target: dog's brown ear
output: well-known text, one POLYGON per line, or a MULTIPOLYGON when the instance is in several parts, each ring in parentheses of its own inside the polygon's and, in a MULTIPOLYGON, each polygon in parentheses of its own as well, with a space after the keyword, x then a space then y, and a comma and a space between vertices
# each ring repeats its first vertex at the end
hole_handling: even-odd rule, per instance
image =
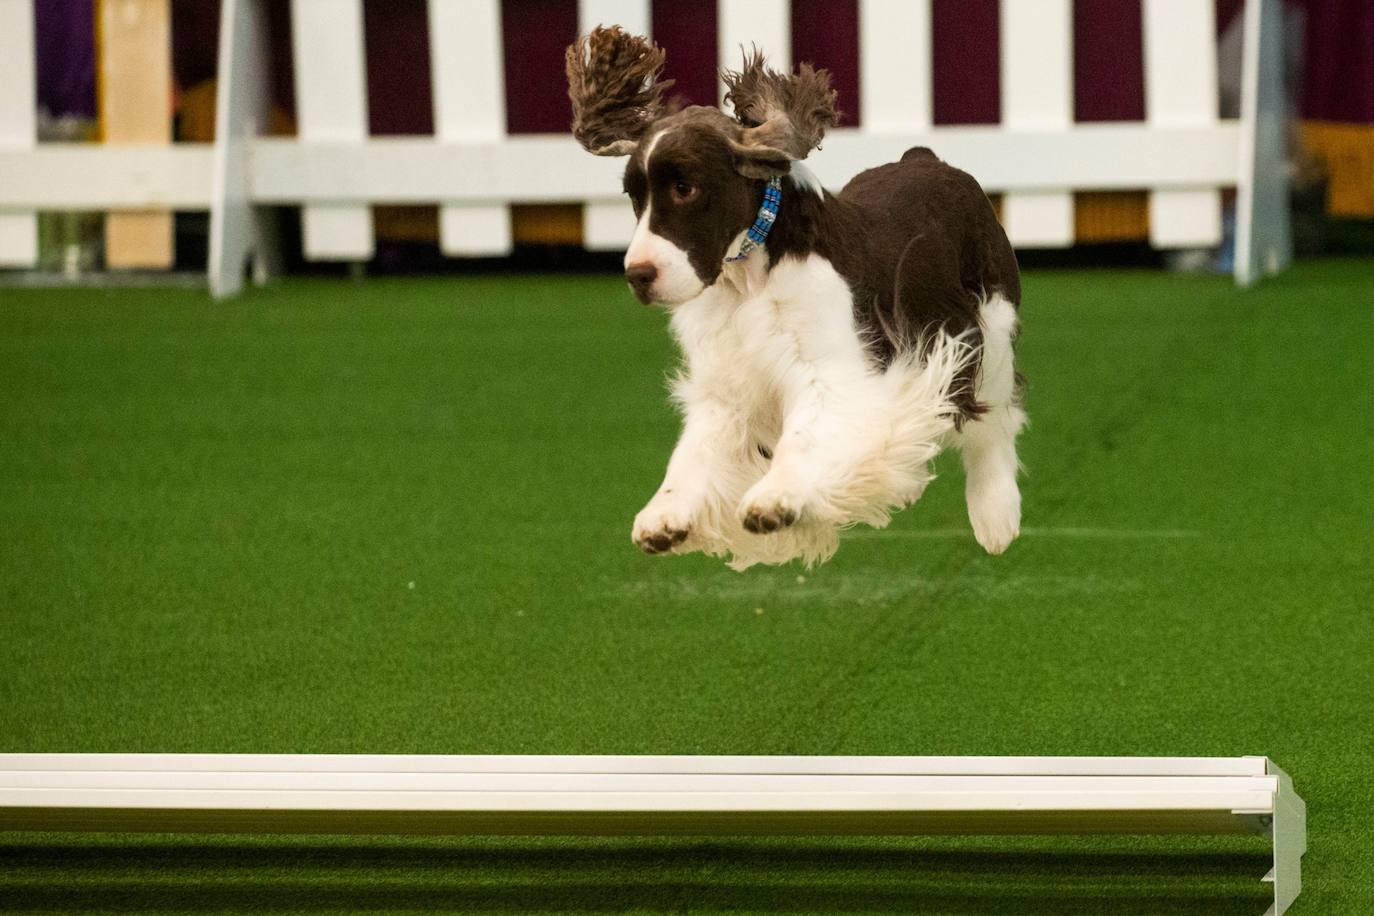
POLYGON ((596 155, 610 156, 627 155, 633 151, 646 130, 665 110, 662 94, 673 82, 659 79, 666 55, 664 51, 645 39, 613 26, 597 28, 568 47, 566 54, 566 70, 573 113, 572 132, 582 146, 596 155))
POLYGON ((826 129, 835 125, 838 119, 829 72, 803 63, 795 74, 783 74, 768 68, 761 53, 756 48, 745 54, 741 71, 725 71, 722 75, 728 89, 725 99, 733 106, 736 117, 744 128, 739 140, 730 142, 739 158, 737 169, 749 177, 764 178, 787 173, 790 161, 803 159, 821 143, 826 129))

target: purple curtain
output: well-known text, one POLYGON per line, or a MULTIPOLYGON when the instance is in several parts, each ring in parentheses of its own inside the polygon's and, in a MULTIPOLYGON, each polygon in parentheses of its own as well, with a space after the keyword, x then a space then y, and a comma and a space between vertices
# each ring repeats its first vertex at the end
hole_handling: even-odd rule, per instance
POLYGON ((96 72, 93 18, 93 0, 35 0, 37 103, 55 116, 70 115, 93 118, 96 113, 96 72))

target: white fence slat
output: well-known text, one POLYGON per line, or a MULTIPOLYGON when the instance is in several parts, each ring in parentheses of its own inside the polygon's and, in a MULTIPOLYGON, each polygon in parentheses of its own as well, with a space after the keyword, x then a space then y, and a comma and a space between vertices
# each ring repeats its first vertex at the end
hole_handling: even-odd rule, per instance
POLYGON ((594 251, 619 251, 628 247, 636 227, 636 221, 633 210, 627 198, 622 196, 612 200, 589 200, 584 207, 583 221, 584 248, 594 251))
POLYGON ((1073 243, 1075 233, 1074 202, 1072 194, 1058 191, 1040 192, 1016 192, 1003 195, 1000 216, 1009 239, 1014 246, 1043 248, 1066 247, 1073 243))
MULTIPOLYGON (((31 149, 36 145, 36 123, 34 11, 32 0, 0 0, 0 148, 31 149)), ((35 213, 5 209, 0 211, 0 267, 26 267, 35 265, 38 257, 37 217, 35 213)))
MULTIPOLYGON (((791 25, 789 0, 720 0, 718 7, 718 66, 722 69, 738 70, 741 63, 741 47, 749 53, 754 45, 761 51, 772 68, 784 72, 791 69, 791 25)), ((720 98, 724 99, 725 87, 723 81, 719 88, 720 98)))
POLYGON ((451 256, 502 256, 510 253, 513 247, 512 224, 509 206, 503 203, 444 203, 439 209, 440 248, 443 254, 451 256))
MULTIPOLYGON (((624 160, 589 156, 567 135, 526 135, 483 144, 442 143, 428 137, 377 137, 365 145, 311 144, 280 137, 259 137, 252 147, 252 193, 255 204, 384 201, 421 204, 445 200, 495 204, 509 201, 552 202, 603 197, 618 192, 624 160)), ((945 160, 973 174, 989 192, 1049 190, 1071 187, 1108 189, 1175 188, 1234 184, 1240 171, 1240 125, 1229 120, 1207 129, 1153 129, 1142 123, 1081 124, 1062 133, 1005 131, 991 126, 941 127, 922 133, 874 135, 845 128, 828 133, 824 148, 807 161, 826 187, 837 187, 875 162, 893 161, 912 145, 931 145, 945 160)), ((98 145, 45 143, 33 150, 0 150, 0 207, 23 210, 112 208, 206 210, 211 200, 211 147, 207 144, 180 144, 164 147, 103 147, 98 145)))
MULTIPOLYGON (((628 246, 634 232, 635 222, 632 208, 622 195, 607 199, 586 201, 583 215, 583 235, 584 247, 590 250, 621 250, 628 246)), ((631 33, 651 37, 652 20, 650 0, 579 0, 579 33, 584 34, 599 25, 619 25, 631 33)))
POLYGON ((873 133, 925 131, 932 125, 931 0, 859 0, 861 88, 861 119, 863 130, 873 133))
POLYGON ((1221 193, 1219 189, 1188 189, 1166 190, 1157 189, 1150 192, 1149 199, 1150 241, 1153 247, 1164 249, 1176 248, 1215 247, 1222 239, 1221 213, 1221 193))
POLYGON ((32 267, 37 261, 38 255, 36 214, 30 212, 0 211, 0 267, 32 267))
MULTIPOLYGON (((368 137, 368 124, 363 27, 362 0, 292 0, 291 4, 298 135, 302 141, 363 145, 368 137)), ((367 260, 375 253, 370 207, 356 204, 319 203, 304 207, 302 214, 305 256, 312 260, 367 260)))
POLYGON ((305 256, 311 260, 362 261, 369 260, 375 252, 375 246, 370 206, 327 201, 303 206, 302 211, 305 256))
MULTIPOLYGON (((428 4, 435 135, 444 142, 499 142, 506 134, 506 122, 501 11, 500 0, 431 0, 428 4)), ((499 204, 443 201, 439 213, 440 251, 452 256, 505 255, 512 249, 512 232, 509 206, 499 204)))
POLYGON ((161 209, 208 210, 211 202, 212 144, 186 143, 163 146, 111 146, 83 143, 44 143, 32 150, 7 150, 0 145, 0 208, 50 210, 161 209))
MULTIPOLYGON (((1072 11, 1071 0, 1000 0, 1000 24, 1002 124, 1005 129, 1063 131, 1073 126, 1072 11)), ((1074 213, 1072 192, 1056 192, 1012 193, 1003 197, 1002 218, 1012 244, 1026 246, 1067 246, 1074 239, 1074 213)))
MULTIPOLYGON (((1218 123, 1217 64, 1214 4, 1187 0, 1143 0, 1143 50, 1147 123, 1159 127, 1202 127, 1218 123)), ((1150 194, 1150 232, 1152 245, 1163 248, 1215 246, 1222 235, 1220 190, 1215 188, 1156 190, 1150 194)))
POLYGON ((579 12, 578 21, 579 34, 585 34, 599 25, 619 25, 628 32, 647 37, 651 35, 651 0, 579 0, 578 7, 579 12))
POLYGON ((1280 271, 1292 261, 1292 251, 1286 147, 1288 142, 1286 113, 1287 99, 1284 84, 1284 6, 1279 0, 1249 0, 1245 9, 1242 85, 1240 163, 1237 198, 1234 276, 1238 285, 1247 286, 1266 275, 1280 271))
MULTIPOLYGON (((313 145, 277 138, 261 138, 254 146, 253 190, 258 203, 383 200, 400 203, 421 203, 437 199, 548 202, 595 198, 619 187, 624 160, 586 155, 569 135, 527 135, 487 145, 445 145, 428 138, 378 137, 365 146, 313 145)), ((1155 131, 1138 122, 1080 126, 1066 132, 1018 132, 980 126, 938 128, 926 134, 870 135, 862 131, 837 130, 827 134, 825 149, 807 160, 826 187, 835 187, 876 162, 896 160, 910 145, 931 145, 949 162, 973 174, 989 192, 1091 188, 1192 187, 1200 183, 1233 183, 1239 167, 1239 128, 1234 122, 1206 130, 1155 131)))

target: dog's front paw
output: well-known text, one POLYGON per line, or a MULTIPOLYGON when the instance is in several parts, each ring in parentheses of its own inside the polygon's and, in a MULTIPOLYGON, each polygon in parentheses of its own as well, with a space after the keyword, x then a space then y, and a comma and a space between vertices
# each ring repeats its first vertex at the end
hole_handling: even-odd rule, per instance
POLYGON ((797 516, 795 510, 781 506, 774 506, 769 508, 757 507, 752 507, 745 510, 742 519, 743 526, 747 531, 757 534, 764 534, 779 530, 794 524, 797 516))
POLYGON ((691 533, 692 523, 690 512, 674 501, 657 496, 635 518, 631 539, 645 553, 653 555, 671 552, 682 545, 691 533))
POLYGON ((755 534, 765 534, 780 530, 794 524, 801 514, 801 501, 777 488, 766 478, 745 495, 740 511, 740 520, 746 530, 755 534))

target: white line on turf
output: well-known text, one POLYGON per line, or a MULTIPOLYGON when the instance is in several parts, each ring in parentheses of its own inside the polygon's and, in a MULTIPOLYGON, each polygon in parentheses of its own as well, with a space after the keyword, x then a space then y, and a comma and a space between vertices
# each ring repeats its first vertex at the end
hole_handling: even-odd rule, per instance
MULTIPOLYGON (((1021 536, 1042 537, 1056 537, 1111 540, 1124 539, 1183 539, 1203 536, 1201 531, 1184 529, 1150 529, 1140 530, 1073 527, 1055 527, 1049 528, 1027 527, 1021 529, 1021 536)), ((881 530, 861 529, 848 532, 847 537, 864 538, 925 539, 972 538, 972 531, 966 528, 941 528, 937 529, 885 529, 881 530)))

